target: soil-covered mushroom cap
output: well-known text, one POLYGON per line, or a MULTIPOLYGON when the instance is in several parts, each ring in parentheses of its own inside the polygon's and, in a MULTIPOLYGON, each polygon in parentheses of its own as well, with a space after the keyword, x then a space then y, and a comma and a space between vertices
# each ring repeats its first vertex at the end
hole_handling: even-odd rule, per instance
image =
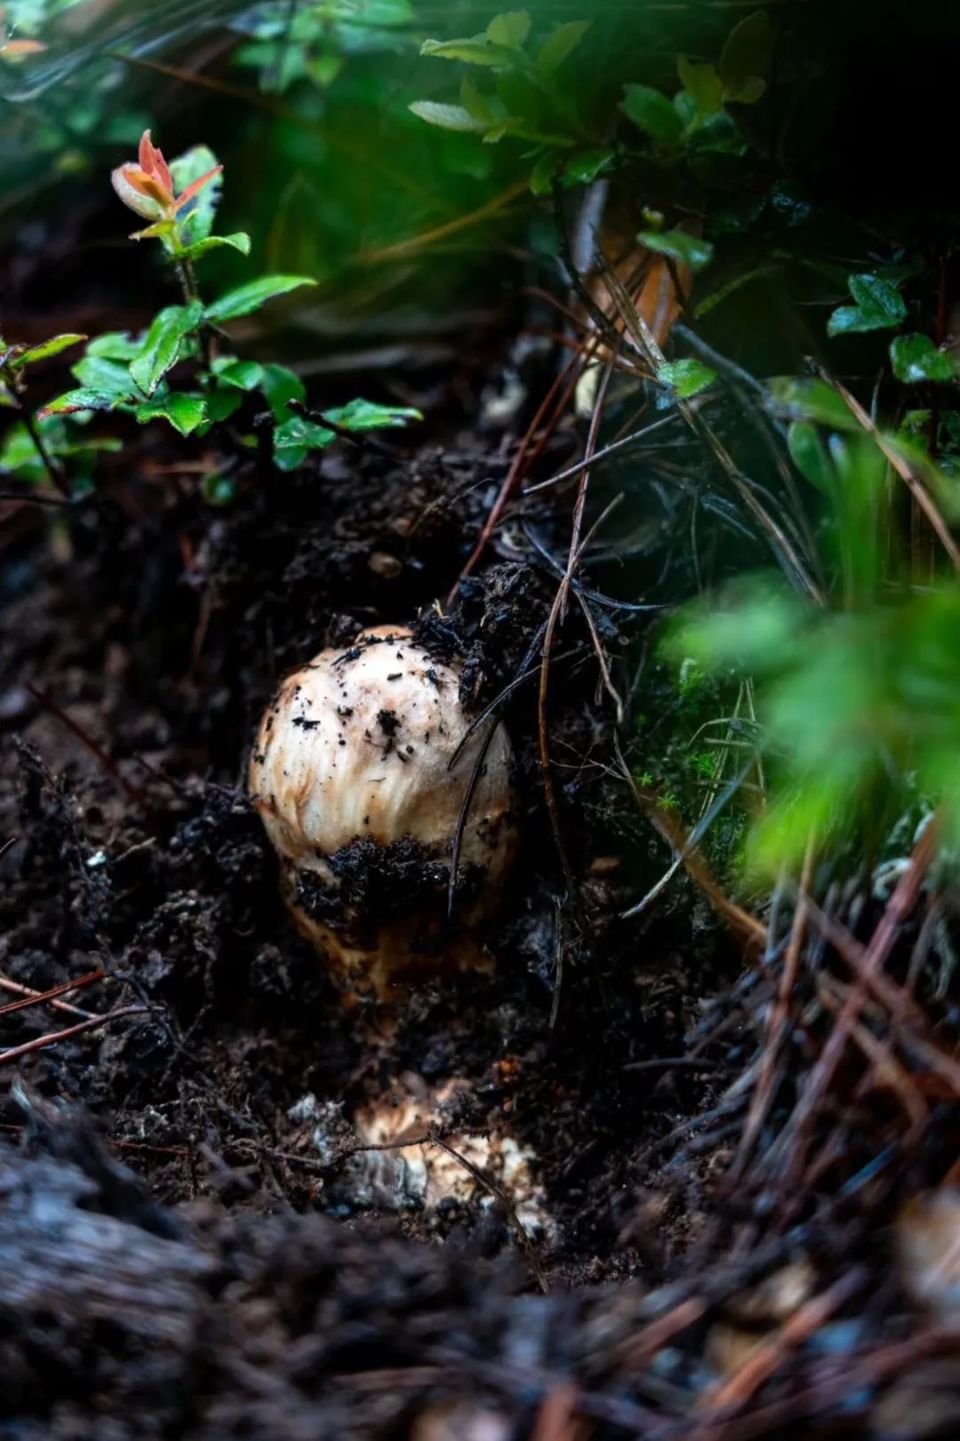
MULTIPOLYGON (((285 679, 263 716, 250 764, 249 787, 256 807, 287 872, 288 895, 302 911, 306 894, 316 902, 305 919, 323 922, 323 935, 313 934, 321 948, 329 949, 328 926, 355 941, 358 926, 368 934, 358 949, 373 951, 392 943, 400 967, 412 934, 409 914, 405 919, 407 940, 384 939, 383 923, 421 905, 428 890, 438 895, 445 889, 461 808, 489 728, 483 725, 468 737, 471 718, 460 707, 458 672, 432 658, 404 628, 381 627, 362 632, 351 647, 326 650, 285 679), (397 858, 402 895, 388 895, 386 856, 397 858), (365 897, 380 914, 363 916, 365 897)), ((497 723, 484 757, 461 840, 457 875, 465 885, 472 919, 496 894, 514 850, 510 784, 511 748, 504 728, 497 723)))

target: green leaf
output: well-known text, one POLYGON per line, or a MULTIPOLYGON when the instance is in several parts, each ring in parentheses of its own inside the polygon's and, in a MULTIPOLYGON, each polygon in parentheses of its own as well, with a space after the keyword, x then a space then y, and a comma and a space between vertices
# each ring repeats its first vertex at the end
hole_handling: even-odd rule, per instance
POLYGON ((336 438, 334 431, 318 425, 303 417, 295 416, 278 425, 274 432, 274 460, 282 470, 291 470, 300 465, 309 451, 323 449, 330 445, 336 438))
POLYGON ((195 260, 215 249, 226 247, 232 248, 244 255, 249 255, 251 247, 251 238, 246 232, 235 232, 225 236, 208 236, 188 246, 180 253, 182 258, 189 260, 195 260))
POLYGON ((491 44, 520 50, 528 37, 531 27, 531 17, 526 10, 501 13, 494 17, 487 26, 486 37, 491 44))
POLYGON ((687 399, 697 394, 711 384, 716 378, 716 372, 712 369, 696 359, 688 358, 663 364, 658 368, 657 375, 660 382, 672 388, 680 399, 687 399))
POLYGON ((907 315, 906 304, 892 283, 872 273, 848 276, 848 287, 857 305, 838 307, 829 318, 827 329, 830 336, 897 327, 907 315))
POLYGON ((317 282, 311 277, 292 275, 272 275, 262 277, 227 293, 207 307, 205 314, 209 321, 218 323, 252 313, 269 300, 304 286, 314 286, 317 282))
POLYGON ((609 167, 616 155, 616 150, 612 147, 607 146, 576 152, 566 160, 563 169, 563 179, 565 184, 588 184, 609 167))
POLYGON ((541 46, 536 59, 537 66, 541 73, 548 74, 558 68, 577 46, 590 25, 591 21, 571 21, 557 27, 541 46))
POLYGON ((134 392, 128 367, 126 364, 89 353, 72 368, 72 373, 83 386, 113 394, 124 398, 128 397, 134 392))
MULTIPOLYGON (((222 187, 222 172, 204 186, 192 202, 188 202, 187 213, 181 212, 178 217, 177 228, 184 240, 193 243, 201 241, 210 236, 222 187)), ((197 145, 172 161, 170 167, 177 195, 218 165, 218 159, 211 149, 204 145, 197 145)))
POLYGON ((264 367, 255 361, 239 360, 225 355, 214 361, 212 369, 218 380, 224 384, 249 392, 261 385, 264 375, 264 367))
POLYGON ((771 64, 773 39, 769 18, 765 10, 757 10, 740 21, 730 32, 721 53, 718 70, 725 100, 742 103, 753 103, 762 95, 771 64))
POLYGON ((89 342, 86 348, 87 357, 94 356, 112 360, 129 362, 139 356, 143 342, 143 336, 134 336, 129 333, 119 332, 107 332, 89 342))
POLYGON ((670 146, 678 145, 683 133, 683 123, 669 99, 659 91, 648 86, 637 84, 629 84, 624 87, 624 98, 620 106, 624 114, 636 125, 658 143, 670 146))
POLYGON ((211 422, 220 422, 228 418, 238 410, 243 403, 243 393, 236 389, 219 389, 209 394, 206 399, 207 403, 207 420, 211 422))
POLYGON ((549 194, 561 161, 561 153, 553 148, 542 154, 535 163, 531 173, 530 184, 531 193, 538 196, 549 194))
POLYGON ((203 317, 203 308, 199 301, 192 301, 188 305, 167 307, 158 313, 145 336, 139 355, 129 365, 130 376, 147 396, 152 396, 161 379, 176 363, 180 356, 185 339, 196 330, 203 317))
POLYGON ((485 36, 446 41, 425 40, 420 49, 421 56, 429 56, 467 63, 492 67, 505 67, 514 65, 517 61, 516 51, 507 47, 490 43, 485 36))
POLYGON ((495 97, 488 97, 482 93, 472 75, 468 74, 462 78, 460 94, 462 107, 479 126, 485 128, 503 119, 502 110, 495 97))
POLYGON ((334 421, 344 428, 353 431, 363 431, 381 428, 392 428, 403 427, 409 419, 422 420, 423 416, 419 410, 410 407, 388 406, 360 399, 354 399, 344 406, 324 411, 324 416, 334 421))
POLYGON ((905 383, 936 382, 947 382, 954 379, 954 371, 949 357, 938 349, 927 335, 916 333, 894 337, 890 346, 890 355, 894 373, 897 379, 905 383))
POLYGON ((13 368, 18 369, 26 365, 49 358, 58 354, 64 350, 87 339, 85 335, 74 333, 63 333, 37 345, 30 347, 21 353, 15 362, 13 368))
POLYGON ((199 426, 206 418, 206 404, 201 396, 175 392, 158 399, 138 406, 134 413, 139 423, 143 424, 158 418, 165 419, 182 435, 187 436, 199 426))
POLYGON ((678 61, 678 74, 685 90, 693 102, 699 119, 705 119, 715 115, 722 110, 723 100, 723 86, 715 66, 708 63, 697 63, 682 55, 678 61))
POLYGON ((124 398, 111 391, 104 391, 87 387, 83 387, 69 391, 47 404, 37 414, 41 418, 53 415, 67 414, 84 411, 112 411, 125 403, 124 398))
POLYGON ((667 256, 695 272, 704 268, 713 257, 713 246, 702 238, 690 235, 678 229, 665 232, 648 231, 639 233, 636 239, 648 249, 667 256))
POLYGON ((263 368, 263 374, 260 387, 277 421, 284 422, 289 418, 288 401, 296 400, 302 403, 306 400, 306 391, 302 380, 293 372, 286 367, 276 364, 265 364, 263 368))
POLYGON ((816 378, 787 376, 772 378, 767 385, 775 409, 792 420, 805 420, 826 426, 835 431, 859 431, 858 423, 837 391, 825 382, 816 378))
POLYGON ((836 472, 827 450, 815 425, 808 421, 797 420, 792 422, 788 428, 787 441, 789 452, 798 470, 808 482, 825 494, 833 495, 836 481, 836 472))
POLYGON ((476 119, 465 106, 429 101, 416 101, 409 104, 410 111, 426 122, 443 129, 464 132, 483 133, 487 128, 489 121, 476 119))

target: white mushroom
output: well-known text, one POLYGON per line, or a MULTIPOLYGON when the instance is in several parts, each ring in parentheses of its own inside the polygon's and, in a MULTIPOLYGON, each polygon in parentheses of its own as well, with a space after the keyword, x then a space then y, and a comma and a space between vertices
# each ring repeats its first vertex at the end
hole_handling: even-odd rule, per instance
POLYGON ((349 989, 384 994, 398 974, 445 964, 476 964, 480 947, 462 938, 453 949, 446 942, 445 899, 460 813, 483 747, 489 738, 463 830, 457 865, 457 921, 474 925, 493 909, 515 849, 510 774, 512 751, 504 727, 488 723, 469 736, 470 718, 460 706, 458 671, 433 659, 406 628, 380 627, 362 632, 351 647, 326 650, 285 679, 263 716, 249 767, 249 791, 283 866, 284 888, 298 924, 347 979, 349 989))

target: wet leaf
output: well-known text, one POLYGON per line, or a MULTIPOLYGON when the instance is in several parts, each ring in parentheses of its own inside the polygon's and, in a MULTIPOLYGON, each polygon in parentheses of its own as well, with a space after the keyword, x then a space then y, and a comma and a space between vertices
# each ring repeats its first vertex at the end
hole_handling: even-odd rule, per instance
POLYGON ((695 272, 704 268, 713 257, 713 245, 700 237, 690 235, 678 229, 666 232, 649 231, 638 234, 637 239, 648 249, 667 256, 695 272))
POLYGON ((152 396, 161 379, 178 361, 186 338, 197 328, 203 316, 203 307, 196 301, 186 306, 170 306, 158 313, 145 336, 139 355, 129 364, 130 376, 145 395, 152 396))
POLYGON ((227 293, 207 307, 205 314, 209 321, 218 323, 252 313, 271 299, 305 286, 314 286, 317 282, 311 277, 292 275, 273 275, 262 277, 227 293))
POLYGON ((896 378, 905 383, 936 382, 948 382, 954 379, 954 371, 949 357, 937 348, 930 337, 919 333, 896 336, 890 344, 890 353, 893 370, 896 378))

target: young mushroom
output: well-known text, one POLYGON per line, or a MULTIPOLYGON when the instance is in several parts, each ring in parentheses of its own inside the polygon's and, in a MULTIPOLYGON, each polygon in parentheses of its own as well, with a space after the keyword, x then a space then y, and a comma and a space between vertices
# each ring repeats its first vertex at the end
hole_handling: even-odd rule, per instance
POLYGON ((461 709, 457 669, 433 660, 408 629, 384 626, 361 631, 352 647, 325 650, 284 680, 262 718, 249 767, 249 790, 281 863, 283 891, 297 924, 327 960, 348 994, 386 996, 398 978, 433 970, 482 964, 483 951, 470 930, 493 911, 514 852, 516 837, 511 811, 511 747, 503 725, 488 722, 470 734, 470 717, 461 709), (456 864, 456 932, 448 925, 447 902, 453 860, 456 864))

